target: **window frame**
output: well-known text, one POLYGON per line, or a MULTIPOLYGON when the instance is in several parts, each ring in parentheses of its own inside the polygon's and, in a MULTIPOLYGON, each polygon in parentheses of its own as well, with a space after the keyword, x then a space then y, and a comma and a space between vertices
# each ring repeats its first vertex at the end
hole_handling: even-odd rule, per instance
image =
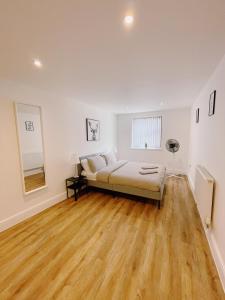
POLYGON ((151 151, 162 151, 162 142, 163 126, 163 119, 162 115, 154 115, 150 116, 140 117, 135 117, 131 119, 131 138, 130 149, 133 150, 139 150, 144 151, 142 150, 151 151), (157 148, 141 148, 133 147, 133 121, 139 119, 149 119, 151 118, 160 118, 161 120, 161 124, 160 141, 160 146, 157 148))

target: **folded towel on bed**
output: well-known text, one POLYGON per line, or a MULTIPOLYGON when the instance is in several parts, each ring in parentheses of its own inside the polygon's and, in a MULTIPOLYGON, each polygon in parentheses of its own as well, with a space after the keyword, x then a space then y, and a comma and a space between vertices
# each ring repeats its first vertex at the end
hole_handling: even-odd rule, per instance
POLYGON ((158 171, 144 170, 142 171, 141 171, 138 173, 142 175, 153 174, 157 174, 158 172, 158 171))
POLYGON ((160 168, 157 166, 151 166, 149 167, 143 167, 140 169, 145 170, 154 170, 160 168))

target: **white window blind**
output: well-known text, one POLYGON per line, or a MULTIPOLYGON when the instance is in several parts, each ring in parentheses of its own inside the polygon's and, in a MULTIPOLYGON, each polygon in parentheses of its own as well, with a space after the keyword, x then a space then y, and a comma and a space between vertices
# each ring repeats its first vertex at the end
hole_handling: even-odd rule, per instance
POLYGON ((161 146, 161 141, 162 121, 162 117, 160 116, 161 117, 157 117, 137 118, 132 120, 132 143, 131 147, 133 148, 140 149, 159 149, 161 146))

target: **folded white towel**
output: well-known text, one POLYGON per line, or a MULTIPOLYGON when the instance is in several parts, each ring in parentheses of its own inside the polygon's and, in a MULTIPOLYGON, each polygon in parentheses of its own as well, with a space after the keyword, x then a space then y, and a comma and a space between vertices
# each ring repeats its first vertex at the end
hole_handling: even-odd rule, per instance
POLYGON ((153 170, 158 169, 158 166, 150 166, 148 167, 143 167, 140 169, 145 170, 153 170))
POLYGON ((144 170, 142 171, 141 171, 138 173, 142 175, 153 174, 157 174, 158 172, 158 171, 144 170))

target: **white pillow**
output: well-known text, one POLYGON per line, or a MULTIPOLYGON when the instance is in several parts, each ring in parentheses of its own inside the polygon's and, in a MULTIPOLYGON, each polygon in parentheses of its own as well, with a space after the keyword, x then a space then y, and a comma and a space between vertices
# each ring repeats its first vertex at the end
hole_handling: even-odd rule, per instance
POLYGON ((89 166, 92 172, 95 173, 101 169, 105 167, 106 167, 106 163, 105 159, 101 156, 99 155, 94 156, 89 158, 88 159, 89 166))
POLYGON ((87 176, 87 172, 84 170, 82 170, 81 175, 86 177, 87 176))
POLYGON ((91 170, 87 159, 83 159, 82 161, 81 159, 81 163, 82 167, 87 174, 92 173, 92 171, 91 170))
POLYGON ((107 165, 111 165, 115 163, 116 163, 117 160, 115 154, 112 152, 111 152, 104 154, 104 155, 107 165))

